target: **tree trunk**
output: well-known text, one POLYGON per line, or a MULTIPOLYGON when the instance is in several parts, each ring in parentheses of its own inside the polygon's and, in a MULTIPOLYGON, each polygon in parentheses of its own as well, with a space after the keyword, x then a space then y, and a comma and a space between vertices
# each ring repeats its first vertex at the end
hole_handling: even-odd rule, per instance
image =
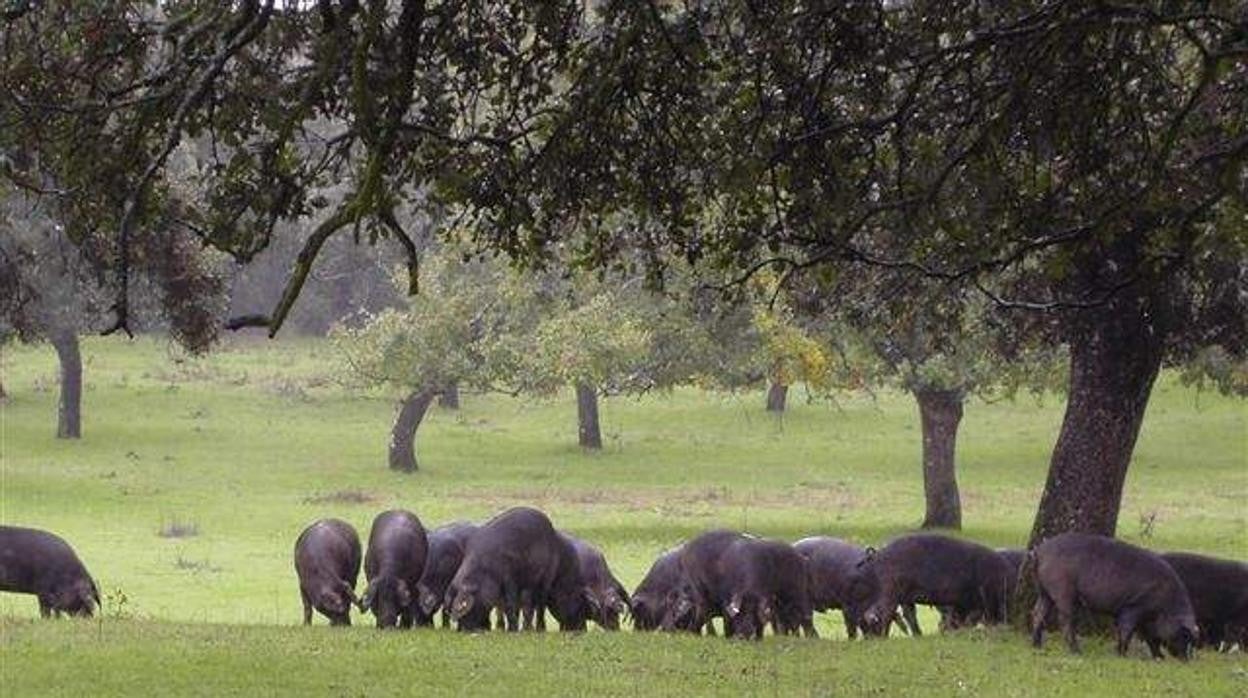
POLYGON ((426 389, 413 392, 402 401, 400 410, 393 427, 389 450, 389 468, 401 472, 415 472, 418 468, 415 452, 415 439, 416 431, 437 391, 426 389))
POLYGON ((440 393, 438 403, 441 408, 453 410, 457 410, 460 406, 458 383, 453 383, 440 393))
POLYGON ((1122 299, 1079 317, 1072 329, 1068 400, 1063 423, 1051 459, 1049 472, 1028 547, 1056 534, 1073 531, 1114 536, 1125 477, 1162 357, 1162 341, 1144 304, 1133 299, 1122 299))
POLYGON ((599 419, 597 392, 593 386, 583 383, 577 383, 576 389, 578 413, 579 445, 584 448, 597 450, 602 448, 602 442, 599 419))
POLYGON ((2 378, 0 378, 0 401, 6 400, 8 396, 4 389, 2 378))
POLYGON ((961 529, 960 497, 956 480, 955 457, 957 431, 963 414, 963 393, 959 390, 942 390, 920 389, 913 392, 919 405, 922 433, 923 470, 926 510, 922 528, 938 528, 961 529))
MULTIPOLYGON (((1062 532, 1082 532, 1114 536, 1126 474, 1163 353, 1162 339, 1154 324, 1158 321, 1139 298, 1126 297, 1076 317, 1070 328, 1070 377, 1065 417, 1050 460, 1050 468, 1028 547, 1062 532)), ((1034 556, 1024 559, 1010 612, 1015 627, 1030 629, 1030 614, 1036 599, 1034 556)), ((1081 630, 1106 635, 1111 629, 1109 623, 1084 618, 1081 630)))
POLYGON ((782 383, 776 382, 772 382, 767 393, 766 409, 770 412, 784 412, 786 408, 788 386, 782 383))
POLYGON ((58 410, 57 438, 72 439, 80 438, 81 430, 82 361, 76 332, 59 330, 52 333, 50 339, 58 355, 60 366, 60 392, 58 410))

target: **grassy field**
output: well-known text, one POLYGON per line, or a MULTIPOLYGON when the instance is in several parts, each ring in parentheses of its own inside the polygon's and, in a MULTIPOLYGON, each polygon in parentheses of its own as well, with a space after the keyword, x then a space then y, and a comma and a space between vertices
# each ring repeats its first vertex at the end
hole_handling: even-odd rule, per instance
MULTIPOLYGON (((541 507, 562 527, 599 544, 626 585, 637 583, 659 551, 707 527, 727 526, 790 539, 818 532, 875 544, 917 524, 922 514, 917 410, 905 395, 846 395, 834 403, 804 404, 798 391, 782 419, 764 413, 761 394, 719 395, 687 390, 603 403, 605 452, 588 455, 575 446, 575 406, 571 397, 546 403, 468 394, 460 412, 432 411, 420 435, 421 472, 408 477, 385 470, 385 449, 395 396, 343 386, 332 348, 320 342, 235 340, 205 359, 188 359, 162 342, 89 339, 85 345, 84 439, 71 443, 54 440, 56 365, 49 347, 6 347, 0 368, 11 399, 0 408, 0 522, 48 528, 71 540, 107 597, 102 620, 37 623, 32 597, 0 594, 0 695, 127 695, 157 684, 162 695, 308 693, 366 695, 428 690, 444 693, 720 692, 838 694, 1086 695, 1092 691, 1243 696, 1248 690, 1248 660, 1205 653, 1190 666, 1113 658, 1106 643, 1089 642, 1084 657, 1069 658, 1056 642, 1037 657, 1021 636, 1002 631, 869 643, 775 640, 745 645, 717 640, 589 633, 580 637, 463 637, 439 631, 381 635, 370 628, 302 629, 290 547, 301 528, 319 516, 341 516, 366 534, 372 515, 388 507, 410 508, 430 527, 457 518, 480 519, 515 503, 541 507), (192 536, 162 537, 173 527, 194 530, 192 536)), ((1153 397, 1128 482, 1119 529, 1121 537, 1159 549, 1188 549, 1248 558, 1248 410, 1244 402, 1193 392, 1164 375, 1153 397)), ((1020 545, 1027 536, 1061 416, 1061 398, 968 405, 958 444, 966 536, 994 545, 1020 545)), ((836 618, 820 620, 824 636, 844 637, 836 618)))

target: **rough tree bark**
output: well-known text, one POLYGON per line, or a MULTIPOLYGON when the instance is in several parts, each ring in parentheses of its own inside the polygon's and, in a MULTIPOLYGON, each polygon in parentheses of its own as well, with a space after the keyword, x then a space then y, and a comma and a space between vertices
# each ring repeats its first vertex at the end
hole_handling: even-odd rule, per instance
POLYGON ((440 393, 438 403, 441 408, 454 410, 459 409, 460 405, 459 390, 457 383, 453 383, 440 393))
MULTIPOLYGON (((1049 472, 1027 548, 1032 548, 1045 539, 1064 532, 1083 532, 1111 536, 1115 535, 1125 477, 1163 355, 1163 333, 1155 326, 1156 314, 1149 311, 1144 298, 1126 297, 1080 314, 1070 325, 1070 372, 1067 405, 1062 426, 1051 457, 1049 472)), ((1034 561, 1029 555, 1022 568, 1011 612, 1017 627, 1029 627, 1029 614, 1035 600, 1034 561)))
POLYGON ((81 438, 82 363, 77 333, 71 330, 55 330, 49 337, 58 355, 60 366, 60 390, 58 412, 57 438, 72 439, 81 438))
POLYGON ((393 427, 389 449, 389 468, 401 472, 415 472, 418 468, 415 452, 415 438, 416 432, 428 408, 438 391, 431 389, 421 389, 413 392, 404 399, 393 427))
POLYGON ((789 386, 778 382, 773 382, 769 387, 767 395, 766 408, 768 412, 784 412, 786 408, 787 396, 789 386))
POLYGON ((1082 315, 1072 327, 1069 390, 1064 420, 1051 459, 1050 468, 1031 536, 1030 546, 1056 534, 1074 531, 1114 536, 1124 481, 1162 356, 1162 340, 1142 302, 1123 299, 1082 315))
POLYGON ((597 391, 594 386, 584 383, 577 383, 576 388, 578 415, 578 422, 579 444, 582 448, 598 450, 602 448, 602 442, 599 419, 597 391))
POLYGON ((923 470, 926 510, 922 528, 938 528, 961 529, 960 496, 956 479, 955 458, 957 432, 963 413, 964 394, 959 390, 918 389, 913 392, 919 405, 922 433, 923 470))

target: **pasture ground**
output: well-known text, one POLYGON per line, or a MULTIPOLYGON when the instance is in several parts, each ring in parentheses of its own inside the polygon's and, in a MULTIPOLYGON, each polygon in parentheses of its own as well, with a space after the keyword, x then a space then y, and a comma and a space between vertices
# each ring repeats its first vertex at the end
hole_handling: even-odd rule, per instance
MULTIPOLYGON (((917 409, 905 394, 845 395, 830 403, 804 403, 801 389, 791 391, 789 412, 779 418, 764 413, 762 391, 727 395, 687 389, 603 402, 604 452, 588 455, 575 446, 575 404, 570 395, 551 402, 466 393, 460 411, 432 410, 418 440, 422 471, 409 477, 385 469, 385 451, 395 395, 345 386, 332 346, 320 341, 233 339, 207 358, 188 358, 161 341, 85 340, 84 438, 78 442, 55 441, 56 358, 49 347, 4 347, 0 367, 10 399, 0 407, 0 522, 46 528, 72 541, 106 596, 102 617, 91 621, 39 622, 32 597, 0 594, 0 695, 136 695, 487 693, 685 693, 951 695, 1243 695, 1248 692, 1248 658, 1204 653, 1190 665, 1113 656, 1109 642, 1090 640, 1082 657, 1069 657, 1056 637, 1039 654, 1014 632, 977 630, 884 642, 844 642, 838 616, 819 619, 822 641, 770 638, 756 645, 715 639, 602 633, 467 637, 448 632, 377 633, 372 627, 303 629, 290 551, 301 527, 322 515, 348 519, 365 535, 373 514, 399 506, 416 511, 429 527, 455 519, 480 519, 522 502, 547 510, 558 525, 599 545, 626 586, 636 585, 657 553, 706 528, 726 526, 791 540, 818 532, 876 545, 917 524, 923 514, 917 409)), ((1246 403, 1182 387, 1167 373, 1154 393, 1126 488, 1118 535, 1156 549, 1185 549, 1248 559, 1248 410, 1246 403)), ((957 448, 966 536, 995 547, 1025 543, 1061 417, 1062 398, 968 404, 957 448)), ((934 635, 935 616, 920 617, 934 635)))

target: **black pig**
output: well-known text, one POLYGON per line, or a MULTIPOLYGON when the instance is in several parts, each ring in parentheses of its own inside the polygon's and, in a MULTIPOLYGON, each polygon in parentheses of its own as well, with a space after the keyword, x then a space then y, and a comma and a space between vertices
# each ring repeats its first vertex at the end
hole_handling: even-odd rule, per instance
POLYGON ((374 614, 378 628, 411 627, 419 608, 416 589, 424 569, 428 546, 426 532, 418 517, 410 512, 398 510, 380 513, 373 522, 364 563, 368 587, 359 603, 361 611, 369 610, 374 614))
MULTIPOLYGON (((857 637, 859 630, 866 632, 863 615, 877 594, 879 583, 873 568, 864 564, 867 557, 866 549, 839 539, 823 536, 816 536, 803 539, 794 544, 794 549, 806 559, 810 580, 810 596, 813 610, 821 612, 841 610, 847 634, 850 639, 857 637)), ((893 620, 905 633, 910 631, 900 616, 894 613, 893 620)), ((913 617, 914 611, 911 606, 909 613, 913 617)))
POLYGON ((992 549, 968 541, 932 534, 908 534, 895 539, 876 554, 868 556, 863 566, 873 569, 879 580, 879 589, 874 600, 864 615, 865 624, 872 634, 884 634, 895 609, 900 604, 913 633, 922 634, 912 608, 914 603, 942 607, 954 617, 964 618, 975 614, 989 624, 1003 622, 1007 614, 1006 579, 1009 573, 1005 561, 992 549))
POLYGON ((442 608, 442 627, 447 627, 450 622, 449 610, 442 605, 446 589, 461 564, 469 539, 479 529, 477 525, 465 522, 456 522, 438 528, 428 533, 428 552, 423 573, 417 584, 418 607, 415 618, 416 625, 431 625, 438 610, 442 608))
POLYGON ((601 551, 587 542, 566 533, 560 533, 564 540, 571 545, 577 557, 580 575, 583 582, 589 590, 589 600, 593 620, 604 629, 615 631, 620 629, 619 617, 629 611, 629 593, 611 571, 601 551))
POLYGON ((463 561, 447 589, 445 597, 461 632, 489 629, 489 615, 495 608, 502 612, 508 630, 519 630, 519 614, 524 614, 526 628, 532 627, 535 617, 538 629, 544 628, 544 612, 549 607, 564 630, 583 630, 590 614, 589 593, 579 573, 579 562, 572 546, 558 535, 548 517, 542 512, 526 507, 517 507, 501 513, 481 526, 468 542, 463 561))
POLYGON ((641 631, 649 631, 659 629, 669 606, 669 597, 675 590, 681 579, 679 560, 681 549, 679 547, 662 554, 655 562, 643 580, 634 591, 630 601, 631 613, 634 629, 641 631))
POLYGON ((726 620, 727 636, 761 639, 764 626, 770 622, 778 634, 796 634, 800 629, 809 637, 817 637, 812 618, 812 610, 809 592, 809 578, 805 559, 787 543, 750 537, 743 537, 727 547, 718 560, 719 587, 727 594, 722 609, 726 620))
POLYGON ((721 529, 704 533, 682 545, 678 559, 680 570, 679 580, 670 594, 665 613, 659 627, 666 631, 687 630, 697 633, 705 626, 710 634, 714 633, 712 622, 713 617, 722 615, 731 593, 719 570, 719 561, 726 548, 747 537, 740 533, 721 529))
POLYGON ((37 598, 41 615, 47 617, 64 613, 74 616, 91 617, 100 603, 99 593, 94 581, 71 547, 60 537, 42 530, 0 525, 0 591, 34 594, 37 598))
POLYGON ((1160 555, 1178 575, 1188 593, 1200 631, 1200 644, 1204 646, 1229 648, 1238 642, 1243 650, 1248 639, 1248 564, 1189 553, 1174 552, 1160 555))
POLYGON ((308 526, 297 539, 294 550, 294 560, 304 612, 303 621, 305 625, 311 624, 313 608, 327 617, 332 625, 350 625, 350 606, 358 602, 354 590, 360 569, 361 547, 358 535, 351 525, 336 519, 322 519, 308 526))
POLYGON ((1073 613, 1078 606, 1094 613, 1111 614, 1115 620, 1118 654, 1125 655, 1132 636, 1138 631, 1156 659, 1162 656, 1160 648, 1163 642, 1171 654, 1184 660, 1189 659, 1198 636, 1196 617, 1183 583, 1173 569, 1159 555, 1112 538, 1088 534, 1066 533, 1047 539, 1035 548, 1038 598, 1032 613, 1033 645, 1042 646, 1044 628, 1050 612, 1055 610, 1072 652, 1079 652, 1073 613))

